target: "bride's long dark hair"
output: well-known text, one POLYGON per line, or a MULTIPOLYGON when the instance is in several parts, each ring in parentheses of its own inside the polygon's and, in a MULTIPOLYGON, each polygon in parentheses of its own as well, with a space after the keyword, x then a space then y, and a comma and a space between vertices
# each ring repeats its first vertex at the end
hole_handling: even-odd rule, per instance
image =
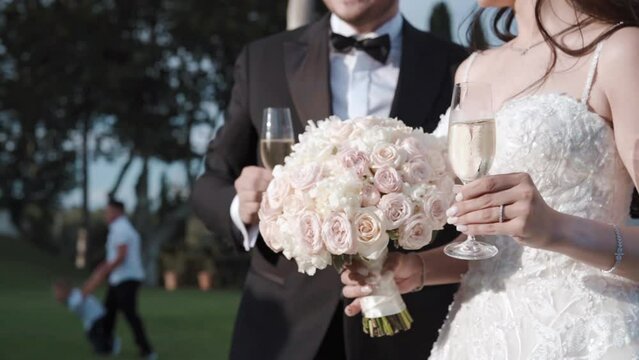
MULTIPOLYGON (((633 26, 639 26, 639 0, 565 0, 578 12, 588 16, 584 19, 578 20, 558 34, 550 34, 544 26, 542 20, 542 7, 547 0, 538 0, 535 6, 535 17, 536 23, 545 41, 551 46, 551 60, 545 74, 533 87, 544 82, 556 66, 558 50, 570 56, 581 57, 593 51, 600 42, 606 39, 621 28, 633 26), (582 47, 576 48, 571 48, 559 41, 556 37, 570 32, 577 31, 581 32, 583 28, 596 21, 611 24, 610 28, 588 43, 584 43, 582 47)), ((492 21, 492 30, 499 39, 505 42, 512 40, 516 36, 512 31, 515 14, 512 8, 504 7, 497 10, 492 21)), ((480 9, 474 16, 468 34, 469 43, 474 50, 483 50, 488 46, 484 43, 474 43, 473 30, 479 27, 484 9, 480 9)))

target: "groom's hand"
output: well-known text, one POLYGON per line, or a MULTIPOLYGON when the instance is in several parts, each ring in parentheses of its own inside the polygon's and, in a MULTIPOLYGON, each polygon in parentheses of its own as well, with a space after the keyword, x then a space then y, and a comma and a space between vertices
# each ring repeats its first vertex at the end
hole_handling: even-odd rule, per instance
POLYGON ((244 168, 234 184, 239 201, 239 206, 240 218, 246 225, 258 224, 258 212, 262 198, 262 194, 267 188, 272 178, 272 174, 270 170, 261 167, 253 166, 249 166, 244 168))

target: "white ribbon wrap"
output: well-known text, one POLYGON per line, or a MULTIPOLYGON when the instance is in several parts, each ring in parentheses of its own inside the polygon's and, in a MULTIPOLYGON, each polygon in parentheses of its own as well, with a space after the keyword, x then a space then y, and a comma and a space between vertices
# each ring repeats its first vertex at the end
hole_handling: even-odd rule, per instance
POLYGON ((378 318, 398 314, 405 310, 406 306, 398 290, 394 281, 392 272, 385 272, 380 278, 379 282, 373 286, 374 289, 371 295, 361 298, 361 303, 363 315, 367 318, 378 318))
POLYGON ((387 256, 387 248, 376 260, 369 261, 365 263, 369 271, 377 281, 369 284, 373 289, 371 295, 364 297, 360 300, 364 317, 369 318, 378 318, 398 314, 405 310, 406 306, 395 283, 393 273, 389 271, 381 274, 382 268, 387 256))

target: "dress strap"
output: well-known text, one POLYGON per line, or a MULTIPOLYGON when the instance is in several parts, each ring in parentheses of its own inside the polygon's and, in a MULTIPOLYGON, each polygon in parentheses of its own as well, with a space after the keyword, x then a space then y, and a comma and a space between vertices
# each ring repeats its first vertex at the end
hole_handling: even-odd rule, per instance
POLYGON ((470 56, 467 61, 468 61, 466 67, 464 71, 464 76, 463 80, 464 82, 468 82, 469 78, 470 70, 475 60, 478 53, 479 52, 473 52, 470 56))
POLYGON ((588 103, 590 95, 595 75, 596 75, 597 67, 599 60, 602 48, 603 48, 603 42, 599 42, 594 52, 587 77, 585 86, 582 94, 581 101, 583 103, 588 103))

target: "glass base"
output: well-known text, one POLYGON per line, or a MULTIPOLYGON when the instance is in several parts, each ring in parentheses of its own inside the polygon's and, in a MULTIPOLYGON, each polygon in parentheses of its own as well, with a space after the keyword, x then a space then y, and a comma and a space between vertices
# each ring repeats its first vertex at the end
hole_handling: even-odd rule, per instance
POLYGON ((481 260, 493 257, 498 254, 498 248, 492 245, 479 241, 470 239, 462 242, 455 242, 448 245, 444 248, 445 254, 451 257, 464 260, 481 260))

